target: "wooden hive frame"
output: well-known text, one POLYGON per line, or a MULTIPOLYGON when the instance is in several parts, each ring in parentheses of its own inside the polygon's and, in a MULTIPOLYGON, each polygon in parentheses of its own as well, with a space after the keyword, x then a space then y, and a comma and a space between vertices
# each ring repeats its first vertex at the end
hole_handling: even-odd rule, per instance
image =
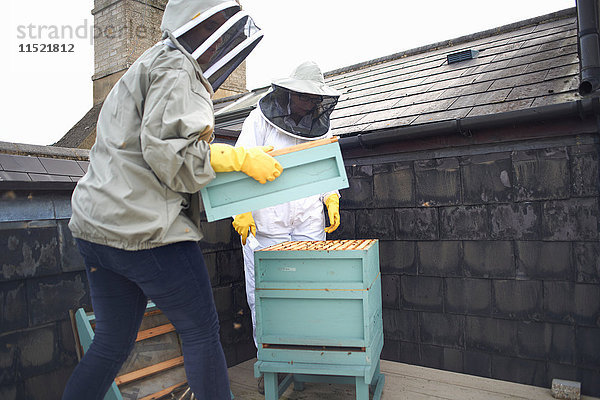
POLYGON ((377 241, 374 239, 366 239, 364 240, 339 240, 317 241, 303 241, 285 242, 262 249, 259 251, 330 251, 353 250, 361 250, 370 246, 377 241))

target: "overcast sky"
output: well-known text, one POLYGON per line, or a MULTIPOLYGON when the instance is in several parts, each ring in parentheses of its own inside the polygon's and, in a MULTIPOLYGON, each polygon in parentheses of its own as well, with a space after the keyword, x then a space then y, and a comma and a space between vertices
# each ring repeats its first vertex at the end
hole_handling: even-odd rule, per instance
MULTIPOLYGON (((309 59, 318 63, 324 72, 395 53, 477 32, 575 6, 575 0, 507 0, 490 2, 481 0, 387 1, 352 2, 339 0, 306 0, 298 1, 266 0, 242 0, 243 6, 265 32, 265 37, 247 60, 247 81, 249 90, 270 84, 271 80, 287 76, 296 65, 309 59)), ((3 58, 0 67, 4 88, 1 104, 2 118, 0 141, 46 145, 52 144, 61 138, 92 106, 93 44, 93 0, 62 0, 58 2, 39 0, 8 0, 9 11, 0 14, 0 29, 6 39, 1 42, 3 58), (68 50, 72 47, 73 52, 39 53, 25 52, 28 44, 64 44, 68 50), (73 36, 60 39, 49 38, 51 27, 69 26, 73 36)))

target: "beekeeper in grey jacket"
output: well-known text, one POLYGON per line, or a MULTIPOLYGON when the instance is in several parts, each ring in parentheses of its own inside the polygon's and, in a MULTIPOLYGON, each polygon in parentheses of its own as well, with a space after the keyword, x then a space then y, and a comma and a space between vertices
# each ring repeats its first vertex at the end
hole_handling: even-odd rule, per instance
POLYGON ((219 339, 219 327, 210 284, 201 252, 197 243, 203 237, 199 228, 197 192, 220 172, 241 171, 263 183, 276 178, 281 172, 281 166, 265 152, 269 147, 236 148, 222 144, 212 144, 214 119, 211 97, 214 91, 259 42, 263 35, 236 1, 210 0, 170 0, 166 6, 161 27, 163 40, 143 54, 115 85, 106 99, 98 119, 96 142, 91 151, 89 169, 75 189, 72 200, 72 216, 69 226, 84 258, 96 320, 94 341, 73 373, 65 389, 63 399, 102 399, 132 349, 148 299, 152 300, 173 323, 181 338, 188 383, 198 399, 230 399, 226 362, 219 339))

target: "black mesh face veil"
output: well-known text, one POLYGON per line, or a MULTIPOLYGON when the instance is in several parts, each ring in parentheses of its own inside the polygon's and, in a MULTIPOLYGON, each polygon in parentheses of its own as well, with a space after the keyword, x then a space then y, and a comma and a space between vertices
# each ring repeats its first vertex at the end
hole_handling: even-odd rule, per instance
POLYGON ((273 125, 285 133, 291 136, 310 140, 319 139, 325 137, 329 130, 330 126, 330 116, 337 103, 339 96, 318 95, 293 91, 283 87, 273 84, 272 90, 259 101, 259 108, 264 117, 273 125))
POLYGON ((263 36, 250 17, 246 16, 238 21, 232 28, 228 30, 223 38, 223 44, 219 49, 218 53, 214 55, 209 64, 200 64, 207 78, 213 87, 219 87, 225 80, 246 58, 259 42, 263 36))
POLYGON ((202 13, 180 28, 173 33, 179 42, 198 62, 205 76, 211 84, 215 91, 225 80, 243 61, 263 37, 262 33, 248 14, 242 11, 236 1, 229 1, 202 13))

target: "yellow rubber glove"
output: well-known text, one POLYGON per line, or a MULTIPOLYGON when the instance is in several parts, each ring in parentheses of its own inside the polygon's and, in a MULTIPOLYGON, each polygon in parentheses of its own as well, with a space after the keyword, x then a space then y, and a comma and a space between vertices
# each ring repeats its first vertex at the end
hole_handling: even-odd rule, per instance
POLYGON ((339 212, 339 196, 334 193, 325 198, 325 204, 328 211, 328 215, 330 223, 330 226, 324 229, 326 233, 331 233, 335 231, 340 225, 341 219, 339 212))
POLYGON ((256 237, 256 226, 251 212, 247 212, 242 214, 236 215, 232 223, 233 226, 237 233, 241 236, 243 245, 246 245, 246 240, 250 231, 256 237))
POLYGON ((272 150, 274 146, 263 146, 246 148, 242 147, 235 147, 225 144, 220 143, 210 144, 210 160, 212 168, 217 172, 221 172, 240 171, 257 180, 262 184, 273 180, 280 175, 283 169, 279 162, 265 152, 272 150))

